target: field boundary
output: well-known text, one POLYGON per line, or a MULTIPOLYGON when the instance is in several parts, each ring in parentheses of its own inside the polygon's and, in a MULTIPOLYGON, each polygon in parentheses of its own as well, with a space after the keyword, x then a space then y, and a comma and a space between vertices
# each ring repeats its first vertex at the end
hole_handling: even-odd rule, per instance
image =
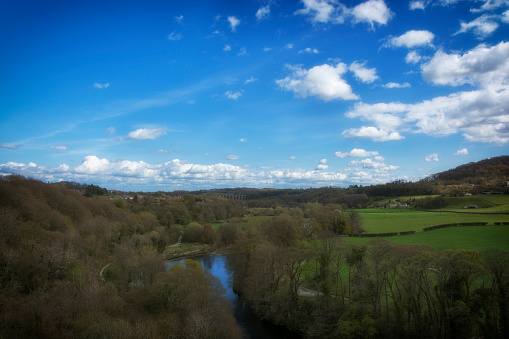
MULTIPOLYGON (((425 232, 439 229, 455 227, 474 226, 509 226, 509 222, 496 222, 492 225, 488 225, 488 222, 474 222, 470 223, 456 223, 444 224, 426 227, 423 228, 422 231, 425 232)), ((410 231, 393 232, 381 233, 374 233, 352 234, 348 236, 353 237, 362 237, 360 238, 369 237, 387 237, 409 235, 417 233, 414 229, 410 231)))

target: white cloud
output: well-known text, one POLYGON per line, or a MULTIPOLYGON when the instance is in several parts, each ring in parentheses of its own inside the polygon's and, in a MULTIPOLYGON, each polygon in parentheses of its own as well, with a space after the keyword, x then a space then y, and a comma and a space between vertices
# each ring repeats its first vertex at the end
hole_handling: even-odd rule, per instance
POLYGON ((498 23, 492 20, 496 16, 490 15, 485 14, 479 17, 468 23, 461 21, 460 28, 454 35, 456 35, 461 33, 465 33, 469 31, 473 31, 477 38, 482 39, 486 38, 493 33, 498 29, 499 25, 498 23))
POLYGON ((405 131, 411 133, 421 133, 436 136, 442 136, 461 132, 468 141, 487 142, 501 144, 509 143, 509 88, 486 88, 481 90, 460 92, 427 100, 414 104, 404 104, 396 102, 390 103, 367 104, 361 103, 355 105, 354 109, 345 114, 350 118, 359 118, 363 120, 372 122, 378 127, 364 127, 343 132, 346 137, 369 137, 371 131, 378 138, 383 138, 393 132, 405 131))
POLYGON ((238 141, 242 142, 246 142, 248 140, 246 138, 242 138, 238 141))
POLYGON ((242 47, 240 50, 240 52, 236 55, 241 56, 247 55, 247 51, 246 47, 242 47))
POLYGON ((317 164, 316 170, 325 170, 329 168, 329 166, 325 164, 319 164, 318 166, 317 164))
POLYGON ((437 153, 433 153, 433 154, 428 155, 425 157, 425 161, 428 162, 438 162, 439 160, 438 155, 437 153))
POLYGON ((237 155, 229 155, 224 158, 227 160, 238 160, 240 157, 237 155))
POLYGON ((299 97, 305 98, 309 96, 317 96, 324 101, 328 101, 336 99, 351 100, 359 99, 359 97, 353 93, 351 88, 341 76, 346 72, 346 65, 343 63, 339 63, 335 66, 327 64, 314 67, 308 70, 297 66, 287 66, 292 72, 292 74, 283 79, 275 81, 283 90, 292 91, 299 97))
POLYGON ((506 0, 482 0, 485 2, 484 3, 481 7, 476 9, 474 8, 471 9, 471 12, 475 12, 492 11, 499 8, 500 7, 509 5, 509 2, 506 0))
POLYGON ((306 48, 303 50, 301 50, 297 53, 302 54, 304 53, 309 54, 318 54, 321 52, 315 48, 308 48, 310 47, 306 48))
POLYGON ((288 49, 293 49, 294 45, 290 43, 289 43, 284 47, 288 49))
POLYGON ((225 97, 226 95, 229 99, 236 100, 241 96, 242 96, 242 93, 237 91, 237 92, 228 91, 226 92, 225 93, 225 97))
POLYGON ((379 155, 378 151, 367 151, 363 149, 359 149, 355 148, 348 152, 344 152, 344 153, 339 151, 334 153, 334 157, 344 158, 351 157, 366 157, 377 156, 379 155))
POLYGON ((252 75, 250 78, 246 79, 244 83, 247 84, 258 81, 258 79, 253 77, 252 75))
POLYGON ((388 165, 384 163, 384 158, 380 156, 379 157, 375 157, 374 159, 369 158, 361 160, 354 160, 349 163, 349 167, 350 166, 362 167, 364 169, 374 169, 378 172, 385 172, 397 170, 399 166, 388 165))
POLYGON ((193 164, 183 160, 177 159, 158 164, 150 164, 142 161, 120 160, 110 160, 91 155, 84 158, 80 165, 73 167, 63 164, 55 168, 40 166, 34 163, 29 164, 10 162, 0 165, 0 174, 18 174, 46 181, 62 181, 96 182, 102 186, 119 189, 132 189, 136 187, 151 187, 158 185, 172 187, 193 187, 207 185, 215 187, 237 187, 241 186, 256 187, 280 187, 296 186, 307 187, 339 186, 354 182, 365 184, 383 183, 390 181, 388 172, 398 167, 384 164, 382 157, 376 157, 368 162, 353 164, 354 168, 348 168, 342 171, 329 171, 323 166, 320 170, 290 169, 276 169, 269 167, 252 168, 230 164, 220 163, 209 165, 193 164))
POLYGON ((183 23, 182 22, 184 18, 184 16, 182 15, 178 15, 180 16, 175 16, 175 20, 179 23, 183 23))
POLYGON ((383 46, 388 47, 403 47, 410 48, 421 47, 425 46, 432 47, 433 45, 434 34, 426 30, 411 30, 398 37, 393 37, 388 40, 388 42, 383 46))
POLYGON ((57 150, 67 150, 71 149, 67 146, 59 145, 53 145, 49 146, 49 148, 57 150))
POLYGON ((228 16, 227 20, 229 21, 232 32, 234 32, 236 31, 236 27, 240 24, 241 21, 237 18, 234 16, 228 16))
POLYGON ((380 78, 376 75, 376 69, 374 68, 366 68, 364 67, 365 63, 359 63, 356 61, 349 66, 349 70, 353 72, 355 77, 364 83, 372 83, 378 79, 380 78))
POLYGON ((506 23, 509 23, 509 10, 506 10, 502 15, 501 20, 506 23))
POLYGON ((290 160, 296 160, 296 156, 290 156, 290 160))
POLYGON ((181 40, 182 36, 181 33, 179 33, 173 32, 169 34, 167 38, 168 38, 168 40, 172 41, 176 41, 181 40))
POLYGON ((426 6, 426 3, 423 1, 411 1, 409 4, 409 9, 412 10, 424 10, 426 6))
POLYGON ((420 61, 422 57, 415 51, 410 51, 405 58, 405 62, 407 63, 411 63, 415 64, 419 62, 420 61))
POLYGON ((383 0, 369 0, 356 6, 351 10, 351 13, 354 17, 354 22, 361 23, 361 22, 368 23, 373 30, 375 23, 381 25, 386 25, 390 19, 395 15, 387 6, 383 0))
POLYGON ((269 17, 270 13, 270 5, 265 5, 267 6, 260 7, 257 11, 255 15, 257 19, 258 20, 260 21, 269 17))
POLYGON ((158 150, 154 150, 154 153, 159 154, 176 153, 180 153, 180 151, 176 150, 168 150, 160 149, 158 150))
POLYGON ((100 89, 105 89, 109 87, 111 85, 108 83, 103 83, 105 84, 97 83, 97 82, 93 84, 93 87, 100 89))
POLYGON ((272 50, 272 48, 268 47, 264 47, 263 50, 264 52, 268 52, 272 50))
POLYGON ((409 88, 411 87, 410 83, 406 82, 403 83, 403 84, 391 82, 390 82, 382 86, 385 88, 391 88, 389 89, 395 88, 409 88))
POLYGON ((346 130, 341 134, 346 138, 355 138, 353 137, 362 138, 368 138, 376 142, 382 142, 396 140, 400 140, 404 138, 397 132, 392 132, 385 130, 372 126, 363 126, 358 129, 353 128, 353 129, 346 130))
POLYGON ((458 54, 448 54, 440 50, 433 57, 429 62, 421 65, 422 75, 425 80, 440 85, 444 85, 459 86, 465 84, 479 85, 483 87, 492 86, 505 86, 509 85, 509 42, 501 42, 497 45, 492 47, 482 44, 462 55, 458 54))
POLYGON ((110 135, 114 135, 116 133, 116 129, 114 127, 110 127, 106 129, 106 133, 107 131, 110 135))
POLYGON ((225 52, 231 51, 231 45, 225 44, 224 48, 223 46, 223 51, 227 51, 225 52))
POLYGON ((466 148, 462 148, 464 149, 461 149, 454 153, 454 155, 468 155, 468 149, 466 148))
POLYGON ((319 164, 326 164, 328 160, 326 159, 321 159, 320 161, 319 159, 319 164))
POLYGON ((155 139, 161 136, 166 134, 166 130, 163 128, 153 129, 149 129, 141 128, 136 130, 129 133, 127 137, 127 139, 132 140, 136 140, 155 139))
POLYGON ((9 143, 2 143, 1 145, 0 143, 0 148, 15 149, 22 147, 24 145, 9 143))
POLYGON ((296 10, 296 14, 308 15, 311 16, 311 21, 314 23, 326 23, 330 22, 335 23, 343 23, 347 10, 346 6, 333 0, 302 0, 303 5, 304 3, 304 8, 297 11, 296 10))

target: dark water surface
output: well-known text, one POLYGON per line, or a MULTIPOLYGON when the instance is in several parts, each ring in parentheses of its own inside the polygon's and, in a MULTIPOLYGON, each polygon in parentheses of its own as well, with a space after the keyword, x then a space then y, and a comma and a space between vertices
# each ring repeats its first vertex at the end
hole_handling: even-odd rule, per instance
MULTIPOLYGON (((266 339, 287 338, 299 338, 294 334, 283 327, 274 325, 259 319, 254 312, 251 311, 246 302, 235 293, 232 288, 232 278, 231 273, 226 266, 229 259, 227 255, 209 255, 202 257, 192 259, 199 261, 203 267, 220 280, 226 290, 225 297, 234 305, 234 315, 238 323, 243 329, 246 337, 255 339, 260 338, 266 339)), ((178 262, 185 262, 183 260, 178 262)), ((172 265, 171 262, 167 264, 172 265)))

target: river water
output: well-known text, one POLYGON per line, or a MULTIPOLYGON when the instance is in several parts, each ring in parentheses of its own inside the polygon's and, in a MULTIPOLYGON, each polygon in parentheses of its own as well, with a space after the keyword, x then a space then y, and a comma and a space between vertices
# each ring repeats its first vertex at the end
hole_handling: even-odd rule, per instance
MULTIPOLYGON (((251 311, 246 302, 235 293, 232 288, 232 278, 231 273, 227 268, 228 255, 209 255, 202 257, 192 259, 200 262, 204 268, 219 279, 226 290, 225 297, 234 305, 234 315, 238 323, 243 329, 246 337, 254 339, 261 338, 265 339, 298 338, 295 334, 283 327, 274 325, 258 318, 255 313, 251 311)), ((178 261, 183 262, 184 260, 178 261)))

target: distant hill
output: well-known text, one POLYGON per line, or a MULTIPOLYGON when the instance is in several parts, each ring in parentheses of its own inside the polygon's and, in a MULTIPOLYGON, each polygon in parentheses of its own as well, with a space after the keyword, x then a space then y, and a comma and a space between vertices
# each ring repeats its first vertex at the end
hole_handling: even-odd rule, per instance
POLYGON ((452 169, 439 173, 431 175, 426 181, 441 181, 445 184, 454 184, 465 183, 481 185, 489 184, 496 185, 509 180, 509 156, 501 156, 487 159, 462 165, 452 169))

